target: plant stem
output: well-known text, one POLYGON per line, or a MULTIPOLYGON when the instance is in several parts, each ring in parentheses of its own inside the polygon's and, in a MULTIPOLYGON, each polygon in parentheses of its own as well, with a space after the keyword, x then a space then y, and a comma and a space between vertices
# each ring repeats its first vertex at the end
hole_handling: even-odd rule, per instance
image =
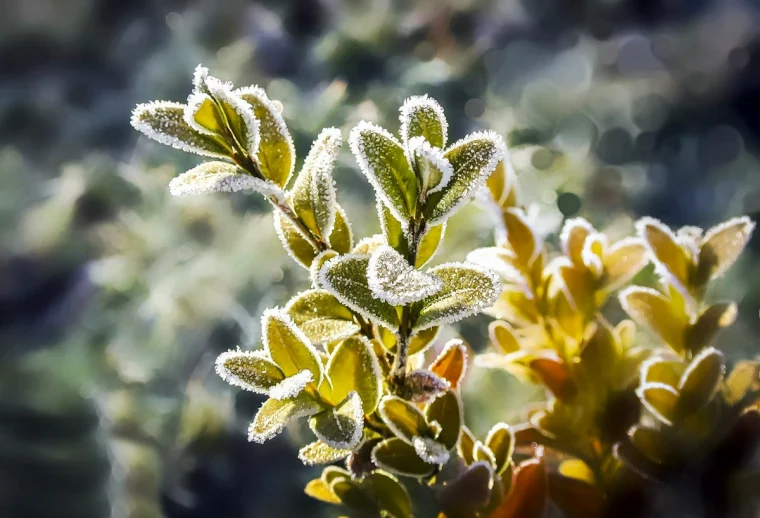
MULTIPOLYGON (((407 367, 410 337, 411 339, 411 304, 403 306, 400 324, 397 334, 396 354, 393 365, 391 369, 391 380, 394 385, 399 388, 404 387, 405 376, 407 367)), ((409 243, 409 251, 406 258, 409 264, 415 268, 421 238, 425 230, 425 221, 416 217, 410 221, 407 234, 409 243)))

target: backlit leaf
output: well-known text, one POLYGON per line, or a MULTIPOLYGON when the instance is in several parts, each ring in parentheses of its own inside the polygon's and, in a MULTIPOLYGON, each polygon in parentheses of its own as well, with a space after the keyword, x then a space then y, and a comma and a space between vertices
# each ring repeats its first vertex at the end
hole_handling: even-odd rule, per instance
POLYGON ((506 157, 506 147, 502 137, 491 131, 473 134, 457 142, 446 151, 444 156, 452 164, 454 171, 452 179, 446 187, 428 197, 424 211, 430 225, 436 225, 444 222, 450 217, 473 196, 478 189, 484 185, 486 180, 496 167, 499 161, 506 157))
POLYGON ((366 121, 361 121, 351 132, 349 139, 350 147, 362 171, 374 188, 377 196, 390 210, 396 219, 405 223, 415 212, 418 192, 417 180, 409 165, 402 146, 392 135, 383 129, 366 121))
POLYGON ((335 448, 319 440, 305 446, 299 450, 298 458, 306 465, 309 466, 324 464, 330 464, 346 458, 351 453, 351 449, 341 449, 335 448))
POLYGON ((390 474, 380 470, 375 470, 367 475, 358 482, 359 486, 362 490, 370 499, 374 501, 377 509, 386 513, 390 513, 390 518, 404 518, 412 516, 412 503, 408 493, 404 486, 397 478, 390 474))
POLYGON ((667 344, 677 351, 684 351, 684 337, 688 324, 688 316, 679 312, 665 295, 655 290, 636 286, 628 288, 622 291, 619 296, 622 307, 636 323, 652 330, 667 344))
POLYGON ((395 474, 419 478, 423 478, 432 474, 435 470, 435 466, 424 461, 417 454, 413 446, 396 437, 383 441, 374 448, 372 452, 372 460, 380 468, 395 474))
POLYGON ((248 430, 248 437, 250 441, 261 443, 278 435, 291 420, 312 415, 321 410, 318 404, 303 393, 293 398, 280 400, 269 398, 260 408, 248 430))
POLYGON ((540 243, 538 237, 529 223, 523 210, 518 208, 512 208, 505 211, 502 215, 506 229, 507 236, 507 240, 519 261, 522 265, 530 265, 533 261, 540 251, 540 243))
POLYGON ((278 309, 266 310, 262 318, 261 326, 263 337, 264 347, 273 361, 277 364, 286 376, 291 376, 304 370, 311 371, 315 383, 320 384, 323 375, 322 366, 316 351, 302 332, 287 314, 278 309))
POLYGON ((626 238, 615 243, 606 250, 604 257, 605 288, 608 290, 613 290, 618 288, 626 283, 638 273, 647 263, 649 259, 647 253, 647 249, 643 241, 637 238, 626 238))
POLYGON ((729 220, 708 230, 702 240, 698 262, 698 267, 705 279, 719 277, 734 263, 745 247, 756 225, 748 217, 744 216, 729 220))
POLYGON ((653 218, 645 217, 636 222, 636 228, 639 235, 644 241, 649 249, 657 268, 658 273, 685 290, 689 290, 689 279, 693 265, 691 256, 689 251, 677 241, 676 237, 668 227, 653 218))
POLYGON ((433 146, 421 137, 414 137, 409 144, 409 149, 411 161, 415 166, 415 171, 420 182, 420 190, 426 196, 440 191, 448 185, 453 175, 453 168, 451 164, 445 157, 441 149, 433 146))
POLYGON ((185 104, 164 101, 157 101, 138 105, 132 112, 131 124, 134 128, 152 139, 180 150, 206 156, 220 158, 228 157, 230 153, 222 144, 216 141, 211 137, 199 133, 188 125, 184 118, 185 104))
POLYGON ((172 179, 169 184, 170 194, 174 196, 184 196, 206 194, 220 192, 235 192, 243 190, 253 190, 265 195, 281 196, 276 185, 250 175, 232 164, 225 162, 213 161, 204 163, 172 179))
POLYGON ((312 416, 309 422, 310 427, 317 437, 327 445, 337 449, 350 449, 357 445, 362 437, 364 419, 362 408, 362 400, 356 392, 352 392, 335 407, 312 416))
POLYGON ((424 415, 415 405, 396 396, 387 396, 380 401, 379 413, 385 423, 396 436, 411 445, 414 438, 429 435, 429 428, 424 415))
POLYGON ((436 374, 447 380, 452 389, 456 389, 461 381, 465 373, 466 367, 467 354, 466 347, 463 341, 456 339, 448 341, 440 353, 430 366, 430 370, 436 374))
POLYGON ((493 469, 489 463, 481 461, 473 464, 454 480, 447 484, 440 494, 438 500, 441 507, 447 515, 456 516, 476 516, 478 512, 484 508, 489 501, 494 482, 493 477, 493 469))
POLYGON ((280 212, 280 211, 276 210, 273 213, 275 230, 283 246, 288 253, 297 263, 305 268, 309 269, 318 252, 307 240, 299 229, 287 218, 280 212))
POLYGON ((339 504, 340 500, 331 490, 329 486, 321 479, 315 479, 308 482, 304 490, 307 495, 324 502, 332 504, 339 504))
POLYGON ((474 462, 474 458, 473 454, 476 440, 473 434, 466 426, 462 426, 460 439, 457 445, 457 449, 458 455, 462 458, 466 465, 470 465, 474 462))
POLYGON ((377 407, 381 395, 382 383, 380 369, 377 359, 368 340, 364 337, 356 336, 343 340, 333 351, 326 368, 328 375, 332 382, 332 395, 337 400, 341 400, 354 390, 361 399, 364 414, 371 414, 377 407))
POLYGON ((271 359, 267 357, 264 351, 249 351, 231 350, 219 355, 215 364, 215 369, 218 375, 228 383, 249 391, 266 394, 268 390, 283 380, 285 376, 281 370, 271 359))
POLYGON ((725 365, 723 353, 711 347, 703 350, 693 359, 681 378, 678 387, 680 395, 679 405, 684 409, 694 412, 700 409, 710 402, 719 390, 725 374, 725 365))
POLYGON ((402 306, 421 300, 434 294, 444 286, 441 280, 434 276, 420 271, 413 267, 395 250, 389 246, 384 245, 379 247, 373 252, 368 264, 367 275, 368 283, 374 297, 395 306, 402 306))
POLYGON ((293 210, 310 230, 319 236, 328 237, 332 232, 335 222, 337 208, 335 188, 332 173, 342 142, 341 132, 336 128, 327 128, 321 132, 311 149, 305 161, 304 166, 298 175, 290 192, 293 210))
POLYGON ((428 437, 414 437, 412 440, 412 444, 418 456, 427 463, 438 465, 444 464, 448 461, 449 457, 448 449, 443 445, 428 437))
POLYGON ((416 261, 416 267, 420 268, 431 260, 439 249, 444 237, 446 228, 446 223, 428 228, 422 238, 419 246, 416 261))
MULTIPOLYGON (((256 157, 260 146, 260 125, 251 106, 247 103, 236 93, 232 91, 231 84, 220 80, 214 77, 208 76, 205 81, 205 85, 209 94, 215 99, 217 105, 223 114, 228 130, 236 141, 236 146, 251 157, 256 157)), ((267 178, 281 187, 285 184, 277 182, 275 178, 267 178)))
POLYGON ((458 443, 463 425, 463 414, 462 405, 460 397, 456 391, 450 390, 432 401, 427 407, 425 413, 428 422, 437 422, 441 428, 436 440, 450 450, 454 448, 458 443))
POLYGON ((422 137, 433 146, 440 148, 445 146, 447 139, 448 124, 441 106, 433 99, 425 95, 415 96, 406 99, 400 110, 401 127, 400 132, 404 147, 408 147, 411 139, 415 137, 422 137))
POLYGON ((443 288, 435 294, 420 301, 413 306, 413 328, 418 331, 434 326, 458 321, 468 316, 475 314, 492 305, 496 300, 501 292, 501 283, 497 275, 491 271, 472 264, 460 263, 446 263, 430 269, 428 273, 437 277, 443 281, 443 288))
POLYGON ((506 423, 497 423, 488 433, 485 444, 493 454, 494 460, 494 467, 497 474, 501 474, 508 466, 511 461, 512 455, 514 451, 515 440, 510 428, 506 423))
POLYGON ((345 212, 341 206, 336 204, 335 224, 329 238, 329 244, 333 250, 341 254, 346 254, 350 252, 353 247, 353 236, 351 227, 349 221, 345 212))
POLYGON ((348 308, 344 306, 329 292, 318 289, 301 292, 290 300, 284 309, 303 332, 312 344, 323 344, 347 338, 359 332, 361 328, 354 321, 353 314, 348 308))
POLYGON ((738 313, 736 304, 728 302, 723 302, 714 304, 705 309, 687 331, 686 340, 686 346, 693 352, 701 351, 711 343, 720 330, 733 324, 738 313))
POLYGON ((760 392, 760 362, 753 360, 745 360, 738 362, 727 378, 724 391, 724 397, 728 405, 732 406, 738 404, 745 396, 749 392, 760 392))
POLYGON ((659 420, 667 425, 672 425, 672 420, 675 416, 678 399, 678 392, 671 386, 661 383, 643 383, 636 391, 639 398, 646 408, 659 420))
POLYGON ((249 104, 259 124, 260 142, 255 157, 260 170, 263 176, 281 187, 286 185, 295 165, 295 151, 292 139, 282 116, 277 108, 262 89, 256 86, 250 86, 234 90, 236 95, 249 104))
POLYGON ((342 304, 383 326, 394 331, 398 328, 399 322, 395 307, 374 297, 368 283, 367 276, 369 257, 349 254, 332 259, 326 263, 320 271, 319 280, 320 285, 335 296, 342 304))
POLYGON ((548 495, 548 483, 547 474, 541 459, 531 459, 520 464, 515 471, 512 488, 509 495, 492 514, 492 518, 543 518, 546 512, 548 495))

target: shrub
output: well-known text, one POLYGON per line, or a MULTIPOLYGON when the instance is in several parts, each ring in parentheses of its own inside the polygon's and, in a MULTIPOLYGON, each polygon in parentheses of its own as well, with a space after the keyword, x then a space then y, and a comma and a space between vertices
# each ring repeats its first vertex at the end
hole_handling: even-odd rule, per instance
POLYGON ((552 250, 526 217, 503 137, 491 131, 477 132, 450 144, 444 110, 429 96, 410 97, 400 109, 401 128, 399 138, 370 122, 361 122, 349 133, 349 148, 374 191, 382 233, 355 242, 347 216, 338 203, 332 172, 343 143, 337 128, 323 129, 295 175, 296 152, 278 104, 257 87, 234 88, 198 66, 188 103, 152 102, 135 108, 132 126, 163 144, 213 158, 172 180, 168 188, 175 196, 254 189, 271 202, 278 236, 293 260, 310 272, 312 286, 262 316, 262 348, 254 351, 232 350, 217 357, 216 370, 231 385, 268 396, 249 427, 249 440, 262 443, 278 434, 292 420, 306 418, 316 440, 300 449, 299 458, 307 465, 331 464, 304 489, 316 499, 343 506, 358 515, 412 516, 414 506, 403 480, 416 479, 428 487, 442 516, 530 517, 543 515, 551 500, 568 517, 616 516, 655 513, 648 497, 654 480, 665 486, 691 472, 713 481, 742 468, 759 434, 760 362, 741 361, 727 377, 724 356, 711 344, 719 331, 733 322, 738 308, 731 302, 707 303, 708 287, 739 257, 755 226, 747 217, 732 219, 705 232, 692 226, 673 231, 650 217, 636 222, 637 236, 613 242, 581 218, 566 221, 559 237, 560 250, 552 250), (422 366, 423 353, 436 339, 440 329, 482 311, 495 318, 487 330, 494 350, 475 357, 476 366, 504 369, 525 382, 543 385, 550 400, 521 426, 496 423, 486 437, 477 438, 465 425, 460 387, 468 362, 468 346, 460 339, 450 340, 430 365, 422 366), (448 219, 477 194, 498 214, 505 238, 496 246, 470 251, 466 261, 427 266, 442 242, 448 219), (662 281, 657 289, 626 285, 651 261, 662 281), (615 294, 630 319, 611 325, 600 310, 615 294), (635 345, 636 325, 650 329, 657 343, 649 348, 635 345), (715 455, 730 447, 734 457, 715 471, 715 455))

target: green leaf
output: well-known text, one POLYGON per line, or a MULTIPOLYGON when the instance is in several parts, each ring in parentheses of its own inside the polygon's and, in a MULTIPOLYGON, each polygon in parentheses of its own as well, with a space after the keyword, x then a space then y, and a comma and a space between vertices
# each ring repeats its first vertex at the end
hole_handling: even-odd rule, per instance
POLYGON ((436 254, 439 249, 444 237, 446 228, 446 223, 428 228, 421 240, 418 250, 416 262, 416 267, 420 268, 429 262, 436 254))
POLYGON ((308 496, 327 503, 334 504, 340 504, 340 500, 332 491, 329 486, 321 479, 313 479, 307 483, 304 491, 308 496))
POLYGON ((453 175, 453 167, 450 162, 446 159, 441 149, 431 145, 421 137, 414 137, 409 144, 409 151, 420 185, 421 196, 425 198, 430 195, 440 191, 448 185, 453 175))
POLYGON ((192 128, 202 134, 213 136, 217 142, 227 138, 228 132, 225 119, 214 100, 208 94, 201 92, 195 92, 188 97, 188 103, 184 113, 185 122, 192 128))
POLYGON ((456 446, 460 437, 463 425, 463 413, 461 400, 457 392, 453 390, 450 390, 432 401, 428 406, 425 413, 428 423, 437 422, 441 428, 436 440, 450 450, 456 446))
MULTIPOLYGON (((440 329, 439 327, 431 327, 424 330, 416 332, 411 338, 409 345, 409 355, 417 354, 424 351, 435 342, 438 336, 440 329)), ((395 344, 391 351, 395 351, 395 344)))
POLYGON ((399 438, 412 445, 414 437, 419 437, 431 435, 431 431, 428 425, 424 415, 415 405, 396 396, 386 396, 381 402, 378 411, 383 420, 392 432, 399 438))
POLYGON ((346 254, 350 252, 353 247, 353 236, 350 224, 346 214, 340 205, 336 205, 336 217, 334 227, 329 239, 330 246, 335 251, 341 254, 346 254))
POLYGON ((502 137, 492 131, 486 131, 473 134, 459 141, 446 151, 444 156, 450 162, 454 169, 452 180, 440 191, 429 196, 423 209, 429 224, 436 225, 444 222, 468 201, 486 181, 488 177, 495 169, 499 161, 506 157, 506 147, 502 137))
POLYGON ((377 196, 390 210, 396 219, 404 223, 415 214, 418 190, 416 176, 410 167, 401 144, 389 133, 383 129, 366 121, 362 121, 350 132, 349 143, 352 151, 362 171, 374 188, 377 196))
POLYGON ((414 304, 412 311, 413 330, 418 331, 434 326, 455 322, 488 308, 498 299, 502 289, 501 281, 496 274, 491 271, 472 264, 458 263, 446 263, 430 269, 428 273, 437 277, 443 281, 443 288, 435 294, 414 304))
POLYGON ((287 314, 278 309, 266 310, 262 318, 261 325, 265 350, 286 376, 292 376, 304 370, 311 372, 314 383, 319 384, 323 376, 322 366, 318 354, 307 338, 287 314))
POLYGON ((394 217, 387 205, 379 201, 376 205, 379 219, 383 235, 387 245, 393 248, 402 255, 406 256, 409 251, 407 237, 401 223, 394 217))
POLYGON ((448 124, 443 110, 438 103, 426 95, 409 97, 400 108, 401 135, 404 146, 408 148, 410 140, 415 137, 423 137, 429 144, 438 148, 444 148, 447 138, 448 124))
POLYGON ((350 392, 347 397, 336 406, 312 416, 309 422, 310 427, 317 437, 327 445, 337 449, 350 449, 356 446, 362 438, 364 418, 362 407, 362 400, 356 392, 350 392))
POLYGON ((694 358, 680 379, 678 390, 680 395, 679 404, 680 409, 695 412, 707 405, 715 396, 719 390, 725 374, 725 368, 724 355, 719 351, 711 347, 704 350, 694 358))
POLYGON ((362 490, 374 503, 377 509, 389 513, 394 518, 404 518, 412 516, 412 505, 411 500, 407 491, 403 484, 390 474, 380 470, 375 470, 356 482, 362 490))
POLYGON ((347 338, 359 332, 361 327, 354 322, 353 313, 339 302, 334 296, 325 290, 315 289, 299 293, 288 302, 284 309, 303 332, 312 344, 319 345, 347 338))
POLYGON ((324 264, 331 259, 339 255, 337 252, 331 249, 326 249, 320 253, 313 259, 310 267, 309 268, 309 273, 312 284, 315 288, 319 288, 319 272, 324 264))
POLYGON ((262 405, 250 426, 248 430, 248 436, 250 441, 261 443, 278 435, 291 420, 312 415, 321 410, 318 404, 303 393, 293 398, 280 400, 274 399, 269 399, 262 405))
POLYGON ((503 473, 511 462, 512 455, 514 451, 515 441, 514 436, 509 426, 505 423, 497 423, 489 432, 486 439, 486 446, 490 449, 493 454, 495 462, 495 470, 497 474, 503 473))
MULTIPOLYGON (((235 142, 237 147, 251 157, 256 157, 260 145, 260 125, 251 106, 247 103, 236 93, 232 91, 230 83, 225 83, 214 77, 208 76, 205 81, 205 85, 209 94, 213 97, 226 122, 227 127, 235 142)), ((281 186, 278 182, 274 182, 281 186)))
POLYGON ((299 450, 299 458, 305 465, 310 466, 325 464, 330 464, 346 458, 351 453, 351 449, 341 449, 335 448, 319 440, 305 446, 299 450))
POLYGON ((256 118, 259 122, 260 142, 256 156, 256 161, 263 176, 281 187, 286 185, 295 165, 295 151, 292 139, 283 118, 275 104, 269 99, 263 89, 256 86, 250 86, 238 89, 234 92, 244 101, 250 105, 256 118))
POLYGON ((320 271, 318 284, 331 293, 343 304, 358 313, 391 330, 397 330, 399 323, 398 314, 395 308, 391 305, 374 297, 368 284, 367 273, 369 257, 358 255, 350 254, 330 259, 320 271))
POLYGON ((671 425, 676 413, 678 401, 678 392, 671 386, 661 383, 643 383, 636 391, 637 395, 643 404, 658 420, 667 425, 671 425))
POLYGON ((474 456, 474 452, 476 440, 471 431, 466 426, 462 426, 460 439, 457 445, 457 451, 460 457, 462 458, 466 465, 470 465, 475 461, 474 456))
POLYGON ((149 103, 137 105, 132 114, 131 124, 134 128, 150 138, 162 144, 170 146, 180 150, 210 157, 225 158, 231 153, 220 143, 210 136, 201 134, 189 126, 184 119, 185 104, 163 101, 158 101, 149 103))
POLYGON ((330 235, 334 227, 337 209, 336 194, 332 173, 342 142, 341 132, 336 128, 327 128, 322 132, 314 143, 297 178, 290 192, 292 208, 303 222, 315 235, 325 237, 330 235))
POLYGON ((379 364, 371 345, 365 337, 355 336, 342 341, 333 351, 326 368, 328 376, 332 382, 332 395, 335 400, 341 400, 351 392, 355 391, 361 399, 364 414, 371 414, 377 408, 382 390, 381 374, 379 364))
POLYGON ((395 250, 389 246, 383 244, 373 252, 368 263, 367 276, 369 286, 374 298, 384 301, 394 306, 402 306, 421 300, 434 294, 442 288, 442 282, 438 278, 420 271, 413 267, 395 250))
POLYGON ((393 438, 387 439, 377 445, 372 452, 372 460, 378 467, 385 470, 398 475, 419 478, 423 478, 431 475, 435 469, 434 465, 425 462, 418 456, 413 446, 398 438, 393 438))
POLYGON ((285 378, 281 369, 268 357, 264 351, 249 351, 231 350, 219 355, 215 364, 215 369, 218 375, 228 383, 253 392, 265 394, 285 378))
POLYGON ((318 253, 295 225, 279 211, 275 210, 273 214, 275 230, 283 246, 293 260, 308 270, 318 253))
POLYGON ((170 194, 174 196, 183 196, 205 194, 220 192, 236 192, 242 190, 253 190, 265 195, 281 196, 281 192, 275 185, 250 175, 232 164, 225 162, 214 161, 201 164, 172 179, 169 184, 170 194))

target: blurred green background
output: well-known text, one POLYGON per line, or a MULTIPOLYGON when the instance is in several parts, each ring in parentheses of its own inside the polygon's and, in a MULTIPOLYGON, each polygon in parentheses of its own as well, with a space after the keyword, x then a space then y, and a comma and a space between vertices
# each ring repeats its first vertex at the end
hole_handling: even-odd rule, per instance
MULTIPOLYGON (((189 93, 192 70, 200 62, 222 79, 265 87, 271 98, 280 100, 301 160, 322 127, 334 124, 346 132, 362 118, 398 130, 397 108, 409 95, 428 93, 445 106, 452 140, 478 128, 493 128, 507 137, 530 214, 548 236, 568 217, 583 215, 616 238, 631 232, 633 219, 647 213, 671 225, 711 226, 730 216, 760 214, 760 3, 756 0, 304 0, 256 2, 235 0, 0 0, 0 517, 232 518, 335 515, 301 491, 315 470, 302 467, 294 454, 309 432, 299 427, 263 446, 247 444, 244 429, 262 399, 228 388, 212 373, 214 356, 230 347, 258 347, 259 314, 308 284, 308 274, 288 260, 273 231, 267 205, 254 194, 229 197, 169 198, 168 180, 199 161, 139 137, 128 124, 133 105, 155 99, 183 101, 189 93)), ((520 422, 527 403, 541 396, 502 373, 472 371, 465 386, 466 421, 480 435, 498 420, 520 422)), ((732 361, 757 354, 760 277, 757 273, 759 238, 712 296, 738 300, 741 318, 718 344, 732 361)), ((378 230, 371 193, 346 150, 336 173, 340 197, 360 238, 378 230)), ((472 247, 493 243, 492 221, 485 210, 473 205, 452 220, 439 261, 462 258, 472 247)), ((459 329, 476 351, 485 348, 485 318, 468 319, 459 329)))

